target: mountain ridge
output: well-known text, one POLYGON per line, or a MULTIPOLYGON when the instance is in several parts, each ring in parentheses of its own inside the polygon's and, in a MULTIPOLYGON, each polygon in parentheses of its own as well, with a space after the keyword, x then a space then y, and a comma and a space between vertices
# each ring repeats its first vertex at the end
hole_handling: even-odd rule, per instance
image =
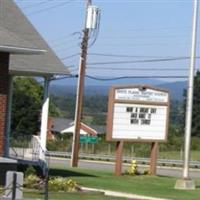
MULTIPOLYGON (((92 96, 93 95, 104 95, 104 96, 108 95, 109 88, 112 86, 116 85, 126 85, 145 84, 154 86, 160 88, 169 90, 171 98, 171 99, 176 100, 182 101, 183 99, 183 92, 185 88, 186 90, 187 82, 185 81, 167 82, 157 81, 156 84, 152 81, 154 80, 149 81, 149 83, 145 83, 141 80, 137 83, 133 83, 133 81, 132 80, 132 84, 125 82, 127 83, 122 84, 122 81, 121 84, 118 82, 114 82, 111 84, 103 85, 97 84, 99 85, 94 85, 86 84, 85 87, 84 92, 86 96, 88 95, 92 96)), ((58 96, 62 96, 64 97, 70 95, 76 95, 76 85, 71 84, 73 85, 61 84, 55 84, 55 83, 51 85, 50 90, 53 95, 58 96)))

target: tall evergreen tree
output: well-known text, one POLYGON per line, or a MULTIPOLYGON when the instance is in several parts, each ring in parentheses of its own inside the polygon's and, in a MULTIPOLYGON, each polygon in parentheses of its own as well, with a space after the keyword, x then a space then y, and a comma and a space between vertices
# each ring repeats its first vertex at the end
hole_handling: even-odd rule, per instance
MULTIPOLYGON (((200 136, 200 71, 197 71, 196 76, 194 78, 194 84, 193 101, 193 107, 192 124, 192 136, 200 136)), ((187 92, 185 89, 184 94, 184 111, 186 111, 186 102, 187 92)), ((184 125, 185 123, 185 115, 184 113, 183 124, 184 125)))
POLYGON ((200 71, 197 71, 197 73, 194 80, 194 87, 193 104, 193 109, 192 126, 192 134, 195 136, 200 136, 200 71))

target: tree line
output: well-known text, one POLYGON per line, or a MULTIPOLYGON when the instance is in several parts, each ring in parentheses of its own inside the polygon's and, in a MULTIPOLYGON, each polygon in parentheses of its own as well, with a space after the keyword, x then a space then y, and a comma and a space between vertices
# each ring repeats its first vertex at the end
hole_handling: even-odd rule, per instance
MULTIPOLYGON (((13 134, 22 134, 29 135, 37 133, 39 131, 40 121, 40 117, 42 105, 43 93, 43 88, 39 82, 34 78, 30 78, 18 77, 14 79, 14 92, 13 96, 12 117, 12 122, 11 129, 13 134)), ((89 125, 91 124, 100 125, 106 125, 107 109, 108 96, 96 95, 94 96, 84 96, 83 113, 83 121, 89 125)), ((50 108, 50 115, 54 117, 63 117, 71 119, 74 119, 75 104, 76 100, 76 96, 72 94, 65 97, 55 96, 51 95, 50 108)), ((181 136, 184 132, 185 111, 186 103, 186 91, 187 90, 183 91, 184 101, 171 101, 170 116, 170 128, 172 133, 181 136)), ((194 81, 194 98, 193 105, 192 136, 200 136, 200 72, 197 72, 194 81)))

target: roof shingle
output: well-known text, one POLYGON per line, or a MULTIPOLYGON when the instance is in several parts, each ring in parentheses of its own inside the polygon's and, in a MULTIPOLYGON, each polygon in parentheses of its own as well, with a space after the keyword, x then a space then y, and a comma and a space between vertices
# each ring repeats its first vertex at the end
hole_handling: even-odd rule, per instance
POLYGON ((10 65, 9 70, 11 74, 30 75, 45 75, 62 74, 64 75, 69 74, 69 71, 59 59, 41 36, 29 21, 18 7, 13 0, 0 0, 0 44, 9 46, 10 45, 19 47, 23 47, 37 49, 46 50, 47 52, 41 55, 10 55, 10 65), (4 35, 7 31, 8 35, 4 35))

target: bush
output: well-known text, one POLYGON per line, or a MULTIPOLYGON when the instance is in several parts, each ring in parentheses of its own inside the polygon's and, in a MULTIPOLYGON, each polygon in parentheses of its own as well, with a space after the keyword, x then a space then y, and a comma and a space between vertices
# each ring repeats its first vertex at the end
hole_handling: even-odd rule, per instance
POLYGON ((42 179, 35 175, 29 175, 25 178, 24 185, 25 187, 31 189, 42 189, 44 187, 44 183, 42 179))
POLYGON ((59 177, 55 177, 57 178, 50 178, 49 183, 48 181, 49 185, 49 190, 52 191, 56 192, 61 191, 70 192, 79 191, 80 189, 80 188, 75 181, 71 180, 71 179, 69 180, 65 178, 59 177))
POLYGON ((36 175, 37 174, 36 169, 32 166, 28 166, 25 172, 25 177, 28 177, 30 175, 36 175))
POLYGON ((132 160, 131 163, 130 167, 126 170, 126 174, 134 176, 134 175, 138 175, 139 173, 137 169, 137 161, 136 160, 132 160))
POLYGON ((200 150, 200 144, 199 146, 200 142, 200 138, 198 137, 192 137, 191 148, 192 150, 196 150, 196 151, 200 150))
POLYGON ((137 161, 136 160, 132 160, 131 163, 130 167, 126 170, 125 174, 133 176, 138 175, 150 175, 150 174, 149 170, 144 170, 143 173, 141 173, 136 169, 138 168, 137 161))

